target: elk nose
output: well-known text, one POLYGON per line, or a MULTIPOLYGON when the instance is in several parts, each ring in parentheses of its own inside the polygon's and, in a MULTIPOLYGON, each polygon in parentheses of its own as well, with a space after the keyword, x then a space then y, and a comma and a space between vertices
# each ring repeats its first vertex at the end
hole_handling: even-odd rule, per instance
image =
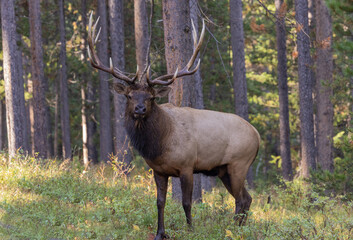
POLYGON ((144 106, 145 105, 139 104, 135 107, 135 113, 138 114, 145 114, 146 110, 146 107, 144 106))

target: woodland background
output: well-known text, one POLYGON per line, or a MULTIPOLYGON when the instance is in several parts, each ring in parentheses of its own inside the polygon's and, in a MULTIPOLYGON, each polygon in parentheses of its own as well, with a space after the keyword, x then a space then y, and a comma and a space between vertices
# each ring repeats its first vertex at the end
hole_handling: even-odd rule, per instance
MULTIPOLYGON (((105 164, 127 175, 148 170, 142 159, 130 147, 123 127, 124 97, 116 95, 108 86, 117 79, 92 69, 87 56, 87 30, 89 12, 93 10, 94 19, 100 18, 99 25, 102 29, 97 51, 105 62, 111 56, 115 65, 124 71, 134 73, 138 64, 140 74, 150 62, 154 76, 170 73, 189 58, 191 42, 190 19, 194 20, 197 30, 201 24, 200 19, 204 18, 206 22, 206 35, 199 57, 201 61, 200 70, 192 77, 178 81, 183 90, 175 86, 168 100, 178 105, 235 113, 250 121, 258 130, 262 139, 260 151, 248 175, 248 186, 257 189, 277 185, 281 186, 295 179, 305 178, 314 191, 324 196, 342 196, 347 200, 353 199, 353 139, 352 135, 353 87, 353 14, 353 6, 349 0, 245 1, 234 0, 228 1, 180 1, 177 8, 168 0, 142 1, 123 1, 119 0, 99 1, 29 0, 7 1, 1 0, 2 42, 0 60, 0 147, 10 163, 19 155, 41 159, 69 160, 79 164, 85 171, 98 164, 105 164), (188 29, 166 28, 165 15, 177 16, 181 12, 188 15, 182 17, 188 29), (165 36, 171 34, 177 39, 182 31, 190 32, 184 46, 171 51, 165 36)), ((210 191, 216 180, 199 176, 195 178, 195 199, 201 201, 201 190, 210 191)), ((177 180, 173 180, 173 186, 177 184, 177 180)), ((168 101, 161 98, 160 103, 168 101)))
MULTIPOLYGON (((175 239, 265 239, 318 239, 331 238, 350 239, 353 222, 352 216, 353 182, 353 41, 353 6, 349 0, 273 0, 252 0, 178 1, 177 7, 167 0, 143 1, 45 0, 1 0, 0 91, 0 146, 1 150, 0 173, 0 235, 5 239, 21 238, 38 239, 58 238, 79 239, 140 239, 153 238, 156 216, 153 180, 151 172, 140 156, 130 148, 123 126, 124 98, 113 92, 109 86, 115 79, 92 68, 87 55, 87 27, 91 10, 95 19, 100 18, 98 26, 102 28, 97 48, 100 58, 107 62, 110 55, 115 65, 124 71, 134 73, 137 65, 142 72, 149 62, 154 76, 174 72, 177 66, 182 66, 191 54, 191 18, 199 30, 202 17, 206 22, 206 35, 199 57, 201 61, 200 70, 192 77, 179 80, 168 99, 160 99, 159 103, 170 101, 178 105, 235 113, 250 121, 258 130, 262 139, 260 151, 246 179, 254 199, 249 226, 236 227, 232 222, 234 203, 213 178, 195 177, 196 215, 194 232, 185 231, 183 212, 169 199, 166 210, 167 230, 175 239), (172 34, 175 39, 180 38, 182 32, 190 33, 180 41, 184 44, 172 52, 165 34, 172 34), (164 18, 166 14, 178 18, 185 28, 178 28, 164 18)), ((174 179, 172 195, 177 199, 178 180, 174 179)))
MULTIPOLYGON (((250 121, 258 130, 262 138, 261 150, 248 178, 250 185, 276 182, 281 174, 286 181, 300 175, 309 177, 311 168, 317 181, 332 182, 332 177, 341 184, 331 191, 343 193, 351 189, 351 178, 346 174, 352 167, 352 141, 351 136, 352 118, 352 55, 351 6, 348 1, 309 1, 307 9, 301 9, 301 1, 297 1, 297 10, 293 1, 244 1, 242 9, 239 1, 190 1, 185 2, 196 25, 201 17, 207 20, 207 35, 201 51, 201 69, 192 80, 185 81, 186 91, 196 95, 180 104, 226 112, 234 112, 250 121), (300 24, 301 15, 307 20, 300 24)), ((175 56, 169 56, 163 36, 163 11, 174 11, 166 4, 155 0, 153 9, 150 2, 133 1, 47 1, 15 1, 14 9, 9 8, 6 1, 2 1, 2 32, 16 26, 11 41, 17 40, 13 49, 2 49, 2 55, 8 51, 15 56, 9 62, 18 76, 9 78, 7 86, 25 97, 22 103, 6 101, 6 81, 1 79, 1 130, 0 145, 3 150, 9 149, 10 156, 19 151, 46 158, 76 158, 84 164, 106 162, 113 156, 128 164, 137 155, 128 148, 128 140, 122 127, 124 99, 111 91, 108 82, 114 81, 111 77, 93 70, 88 61, 86 54, 88 14, 91 10, 101 17, 99 23, 102 28, 98 49, 101 59, 112 56, 115 64, 121 69, 133 73, 138 64, 141 71, 146 67, 148 49, 154 75, 166 74, 167 58, 175 58, 169 64, 174 69, 179 63, 175 56), (10 10, 15 11, 15 22, 8 25, 6 15, 10 10), (5 122, 10 113, 20 116, 13 124, 5 122), (19 128, 12 133, 8 129, 19 128)), ((4 77, 4 67, 0 73, 4 77)), ((8 39, 3 40, 3 47, 8 39)))

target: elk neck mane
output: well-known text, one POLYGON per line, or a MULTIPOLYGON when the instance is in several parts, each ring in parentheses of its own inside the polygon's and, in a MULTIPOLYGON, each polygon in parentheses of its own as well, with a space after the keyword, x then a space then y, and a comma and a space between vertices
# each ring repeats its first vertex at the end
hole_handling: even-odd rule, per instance
POLYGON ((165 148, 165 141, 170 133, 172 129, 169 118, 163 110, 155 103, 153 103, 150 114, 142 119, 136 119, 132 117, 132 115, 127 112, 125 114, 125 127, 130 139, 131 143, 135 148, 144 158, 149 160, 153 160, 160 156, 163 152, 165 148))

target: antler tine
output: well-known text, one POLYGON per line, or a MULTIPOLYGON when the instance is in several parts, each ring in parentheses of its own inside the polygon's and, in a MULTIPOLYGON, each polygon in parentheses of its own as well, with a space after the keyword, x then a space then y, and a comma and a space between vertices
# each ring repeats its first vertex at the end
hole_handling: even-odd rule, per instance
POLYGON ((194 25, 192 21, 192 25, 193 29, 194 45, 194 49, 193 54, 189 61, 187 65, 187 67, 188 71, 192 66, 193 65, 196 58, 203 42, 205 31, 205 24, 204 19, 202 19, 203 27, 201 32, 199 41, 197 43, 197 33, 194 25))
POLYGON ((98 16, 98 18, 94 25, 92 27, 93 19, 93 11, 91 11, 89 20, 88 31, 88 44, 87 51, 88 49, 88 54, 91 64, 93 67, 111 74, 116 78, 120 79, 131 85, 132 84, 134 84, 135 80, 136 80, 138 75, 137 74, 132 78, 130 78, 122 73, 122 71, 118 69, 119 68, 113 66, 113 62, 111 58, 110 57, 109 64, 110 66, 108 67, 103 64, 99 58, 95 50, 95 45, 97 42, 101 31, 101 27, 99 30, 97 36, 96 33, 96 29, 100 18, 98 16))
POLYGON ((191 20, 193 30, 192 35, 194 44, 194 48, 193 53, 187 65, 180 71, 177 69, 175 73, 161 76, 153 80, 150 80, 148 76, 147 81, 150 86, 159 85, 168 85, 172 84, 175 80, 176 79, 183 76, 190 75, 194 74, 198 69, 200 65, 200 59, 199 59, 197 64, 194 69, 190 70, 194 64, 195 60, 196 59, 199 52, 204 39, 205 31, 205 22, 203 18, 202 21, 203 24, 199 40, 197 42, 197 32, 195 28, 194 24, 191 20))
POLYGON ((139 74, 139 67, 137 64, 135 76, 132 78, 132 83, 133 83, 138 79, 139 75, 138 72, 139 74))
POLYGON ((146 79, 148 84, 150 84, 150 66, 149 64, 146 72, 146 79))

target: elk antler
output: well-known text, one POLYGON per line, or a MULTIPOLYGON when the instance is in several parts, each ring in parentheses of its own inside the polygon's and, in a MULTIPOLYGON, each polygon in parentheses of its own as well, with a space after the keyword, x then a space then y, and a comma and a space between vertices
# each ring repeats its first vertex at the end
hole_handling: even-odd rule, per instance
POLYGON ((148 68, 146 76, 148 85, 150 86, 159 85, 168 85, 172 84, 175 80, 175 79, 183 76, 190 75, 194 74, 198 69, 200 65, 200 58, 195 68, 191 70, 190 70, 193 65, 202 45, 204 37, 205 31, 205 24, 204 19, 202 19, 203 27, 202 25, 202 30, 200 36, 200 38, 197 42, 197 33, 194 25, 192 20, 191 20, 193 31, 192 30, 193 36, 194 48, 193 53, 187 65, 180 71, 178 71, 178 67, 176 70, 174 74, 169 74, 161 76, 155 79, 151 80, 149 75, 150 65, 148 68))
POLYGON ((92 28, 92 20, 93 10, 90 15, 89 21, 88 32, 88 44, 89 46, 87 48, 89 57, 91 64, 93 67, 101 70, 111 74, 115 77, 119 79, 124 81, 129 84, 134 84, 134 83, 138 77, 138 68, 137 66, 137 71, 134 77, 133 78, 129 78, 129 77, 123 74, 123 72, 116 67, 113 67, 113 63, 111 57, 110 60, 110 66, 109 68, 104 65, 99 58, 96 52, 95 51, 94 46, 98 39, 101 29, 102 28, 100 28, 96 37, 96 28, 99 21, 99 16, 96 22, 92 28))

